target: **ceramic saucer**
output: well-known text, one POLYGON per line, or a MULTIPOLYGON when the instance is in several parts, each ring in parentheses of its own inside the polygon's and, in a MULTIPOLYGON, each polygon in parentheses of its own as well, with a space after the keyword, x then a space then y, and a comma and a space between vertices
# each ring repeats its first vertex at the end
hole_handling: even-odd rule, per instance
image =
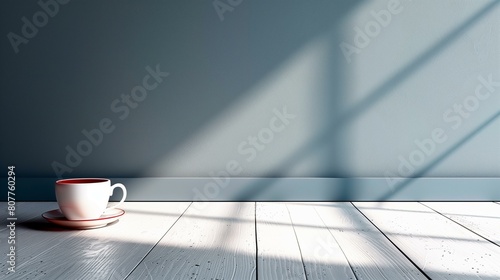
POLYGON ((102 214, 100 218, 95 219, 83 220, 70 220, 66 219, 59 209, 55 209, 44 213, 42 215, 43 218, 52 223, 62 226, 77 229, 92 229, 102 227, 119 219, 125 212, 124 210, 117 208, 107 210, 102 214))

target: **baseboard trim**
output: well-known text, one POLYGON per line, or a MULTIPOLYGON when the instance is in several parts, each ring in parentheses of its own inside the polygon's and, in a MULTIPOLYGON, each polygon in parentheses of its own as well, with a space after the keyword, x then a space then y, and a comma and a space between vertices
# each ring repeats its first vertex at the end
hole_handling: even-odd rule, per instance
MULTIPOLYGON (((127 201, 500 201, 500 178, 399 178, 388 180, 384 178, 217 178, 149 178, 111 178, 113 183, 121 182, 127 186, 128 194, 127 201)), ((55 201, 54 186, 55 178, 17 178, 16 187, 16 201, 55 201)), ((1 193, 1 201, 7 201, 7 190, 1 193)), ((120 197, 121 193, 116 193, 111 199, 115 200, 120 197)))

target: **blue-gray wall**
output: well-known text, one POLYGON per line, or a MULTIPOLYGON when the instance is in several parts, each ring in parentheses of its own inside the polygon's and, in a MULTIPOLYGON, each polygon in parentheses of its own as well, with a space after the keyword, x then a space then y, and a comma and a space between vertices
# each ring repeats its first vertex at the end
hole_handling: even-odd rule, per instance
POLYGON ((87 177, 209 177, 214 174, 229 174, 233 177, 378 177, 391 179, 397 177, 500 177, 500 54, 500 9, 497 1, 414 1, 404 0, 376 1, 284 0, 262 1, 237 0, 199 1, 8 1, 1 2, 1 126, 1 166, 16 165, 17 175, 24 178, 87 177), (95 142, 88 141, 82 130, 95 134, 95 142), (102 140, 93 130, 105 126, 102 140), (126 100, 133 92, 140 101, 126 100), (169 73, 150 77, 154 71, 169 73), (84 154, 76 157, 69 150, 84 154))

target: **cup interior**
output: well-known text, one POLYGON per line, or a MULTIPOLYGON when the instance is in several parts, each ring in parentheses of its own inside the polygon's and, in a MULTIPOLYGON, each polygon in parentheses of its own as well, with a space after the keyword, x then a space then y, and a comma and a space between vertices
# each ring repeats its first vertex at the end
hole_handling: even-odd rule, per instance
POLYGON ((62 185, 67 184, 84 184, 101 183, 109 181, 107 180, 109 179, 97 178, 77 178, 73 179, 65 179, 59 180, 55 183, 62 185))

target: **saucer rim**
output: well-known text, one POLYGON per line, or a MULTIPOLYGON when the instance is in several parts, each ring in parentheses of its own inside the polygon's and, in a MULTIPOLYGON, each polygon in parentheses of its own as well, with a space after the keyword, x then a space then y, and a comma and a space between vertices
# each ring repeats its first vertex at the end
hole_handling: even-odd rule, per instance
POLYGON ((90 219, 74 220, 70 220, 65 217, 62 213, 60 209, 55 209, 44 212, 42 215, 43 218, 50 221, 55 221, 76 222, 88 222, 103 221, 105 220, 117 218, 123 216, 126 212, 126 211, 120 208, 114 208, 109 210, 119 210, 120 212, 116 214, 111 216, 103 217, 102 216, 96 219, 90 219), (50 212, 58 213, 62 216, 60 217, 48 217, 49 213, 52 213, 50 212))

